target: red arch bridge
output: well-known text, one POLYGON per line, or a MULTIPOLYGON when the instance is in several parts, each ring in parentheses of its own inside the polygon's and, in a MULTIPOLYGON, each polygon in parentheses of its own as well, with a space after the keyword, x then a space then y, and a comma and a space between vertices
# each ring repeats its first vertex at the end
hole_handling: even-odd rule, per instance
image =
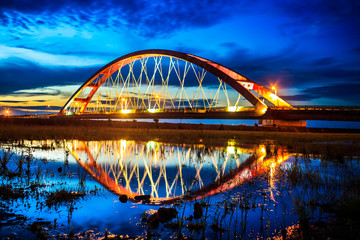
POLYGON ((360 121, 360 108, 303 106, 299 107, 292 106, 277 95, 275 91, 269 90, 246 77, 226 67, 211 61, 194 55, 168 50, 144 50, 125 55, 111 62, 100 69, 89 78, 71 97, 61 110, 60 115, 74 115, 81 118, 146 118, 157 119, 166 118, 173 119, 177 118, 238 119, 265 119, 282 121, 287 124, 302 125, 305 120, 329 120, 360 121))

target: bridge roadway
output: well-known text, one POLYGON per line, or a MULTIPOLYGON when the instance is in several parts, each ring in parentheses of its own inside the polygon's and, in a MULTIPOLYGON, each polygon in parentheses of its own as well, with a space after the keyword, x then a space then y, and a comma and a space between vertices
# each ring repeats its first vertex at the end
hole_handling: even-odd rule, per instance
POLYGON ((245 108, 244 110, 235 112, 230 112, 225 109, 215 109, 208 111, 198 111, 180 110, 182 111, 170 110, 153 113, 146 111, 137 111, 133 113, 84 113, 80 115, 76 115, 76 118, 85 119, 106 119, 110 118, 127 119, 262 119, 283 120, 287 120, 291 121, 296 120, 318 120, 341 121, 355 121, 360 122, 360 108, 334 107, 300 106, 302 107, 282 108, 269 108, 265 114, 260 116, 255 113, 253 108, 245 108))

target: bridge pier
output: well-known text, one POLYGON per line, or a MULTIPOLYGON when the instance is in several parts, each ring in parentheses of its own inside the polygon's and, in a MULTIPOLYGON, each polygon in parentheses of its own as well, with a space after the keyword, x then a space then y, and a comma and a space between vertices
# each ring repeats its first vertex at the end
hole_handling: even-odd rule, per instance
POLYGON ((307 123, 306 120, 285 120, 267 119, 259 119, 259 124, 263 126, 281 126, 302 127, 306 127, 307 123))

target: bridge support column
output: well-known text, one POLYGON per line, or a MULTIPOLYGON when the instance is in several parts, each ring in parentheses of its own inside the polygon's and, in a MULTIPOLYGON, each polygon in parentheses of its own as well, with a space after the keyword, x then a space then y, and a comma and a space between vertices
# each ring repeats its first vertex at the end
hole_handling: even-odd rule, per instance
POLYGON ((259 119, 259 124, 263 126, 283 126, 300 127, 306 127, 307 123, 306 120, 283 120, 265 119, 259 119))

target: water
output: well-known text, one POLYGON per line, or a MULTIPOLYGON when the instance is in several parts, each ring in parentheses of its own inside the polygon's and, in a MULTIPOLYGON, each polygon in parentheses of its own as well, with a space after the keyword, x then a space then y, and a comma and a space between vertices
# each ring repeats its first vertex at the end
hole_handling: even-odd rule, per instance
MULTIPOLYGON (((159 123, 179 123, 188 124, 186 123, 193 124, 214 124, 235 125, 244 125, 253 126, 259 122, 259 120, 249 119, 248 120, 244 119, 159 119, 159 123)), ((336 121, 314 120, 307 120, 307 128, 326 128, 349 129, 360 129, 360 122, 344 121, 336 121)), ((142 122, 154 122, 154 119, 137 119, 137 121, 142 122)), ((133 119, 111 119, 114 121, 133 121, 133 119)), ((98 120, 102 120, 107 121, 109 119, 95 119, 98 120)))
MULTIPOLYGON (((210 239, 224 238, 233 240, 234 236, 250 238, 278 236, 281 230, 298 224, 303 217, 299 212, 300 201, 306 202, 314 199, 316 193, 322 196, 330 189, 336 196, 328 196, 334 201, 351 191, 352 181, 359 181, 359 161, 350 159, 341 164, 324 161, 317 157, 302 156, 275 145, 240 145, 230 140, 225 147, 211 147, 202 145, 168 144, 155 141, 139 142, 123 139, 116 141, 27 141, 12 143, 2 143, 0 153, 4 160, 6 154, 13 153, 9 161, 1 170, 1 185, 22 193, 21 197, 14 197, 7 199, 5 193, 1 195, 1 210, 26 218, 20 222, 26 226, 41 220, 40 227, 50 236, 58 237, 62 234, 81 234, 85 232, 95 238, 95 234, 102 235, 107 231, 113 234, 168 239, 181 235, 197 239, 204 236, 210 239), (157 229, 150 229, 143 217, 148 217, 161 207, 171 207, 177 209, 178 215, 168 223, 161 223, 157 229), (78 199, 54 203, 49 201, 51 194, 64 189, 68 192, 81 195, 78 199), (201 218, 193 219, 196 202, 201 203, 203 212, 201 218), (118 198, 126 194, 127 203, 122 203, 118 198), (312 184, 318 188, 308 188, 309 184, 312 184), (138 200, 140 195, 146 200, 138 200), (322 183, 331 181, 330 185, 322 183)), ((3 227, 0 236, 3 238, 16 232, 17 236, 36 237, 37 231, 20 230, 11 224, 10 217, 1 222, 9 227, 3 227)), ((321 211, 315 206, 310 217, 314 220, 327 220, 332 215, 321 211)), ((325 197, 320 204, 328 203, 325 197)))

